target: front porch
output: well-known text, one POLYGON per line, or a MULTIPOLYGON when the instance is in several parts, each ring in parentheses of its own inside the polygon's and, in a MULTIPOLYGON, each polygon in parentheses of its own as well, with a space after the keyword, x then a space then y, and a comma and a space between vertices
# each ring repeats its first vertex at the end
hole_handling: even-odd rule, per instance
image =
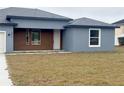
POLYGON ((38 52, 39 49, 39 51, 42 50, 61 50, 62 48, 62 30, 48 29, 33 29, 29 28, 31 29, 27 28, 15 28, 14 31, 14 51, 24 51, 22 52, 27 51, 34 52, 34 51, 38 52))

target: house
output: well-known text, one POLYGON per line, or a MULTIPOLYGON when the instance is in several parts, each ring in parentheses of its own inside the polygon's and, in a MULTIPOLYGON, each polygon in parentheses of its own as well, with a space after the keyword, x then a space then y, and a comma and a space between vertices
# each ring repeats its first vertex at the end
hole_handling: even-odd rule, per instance
POLYGON ((116 28, 115 31, 115 44, 116 46, 120 45, 119 42, 119 38, 124 37, 124 18, 123 20, 119 20, 119 21, 112 23, 114 24, 120 27, 121 28, 116 28))
POLYGON ((88 18, 82 18, 74 20, 73 19, 58 15, 44 11, 38 9, 34 9, 20 8, 11 7, 9 8, 1 9, 0 12, 0 52, 8 52, 24 50, 62 50, 75 52, 88 51, 111 51, 114 47, 114 31, 117 26, 110 24, 109 24, 95 20, 88 18))

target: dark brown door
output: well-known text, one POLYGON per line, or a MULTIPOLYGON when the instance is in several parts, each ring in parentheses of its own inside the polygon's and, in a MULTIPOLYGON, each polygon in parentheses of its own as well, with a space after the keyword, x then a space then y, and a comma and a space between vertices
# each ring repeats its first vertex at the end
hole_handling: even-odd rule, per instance
POLYGON ((48 30, 46 31, 42 31, 41 34, 41 39, 42 49, 44 49, 49 50, 50 48, 50 50, 53 49, 53 31, 48 30))

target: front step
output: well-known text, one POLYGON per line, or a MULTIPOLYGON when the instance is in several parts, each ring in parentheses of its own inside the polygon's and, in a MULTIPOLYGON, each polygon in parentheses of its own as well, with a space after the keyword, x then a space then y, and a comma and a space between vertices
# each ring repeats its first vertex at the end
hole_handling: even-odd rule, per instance
POLYGON ((11 53, 40 53, 53 52, 63 52, 63 50, 25 50, 23 51, 14 51, 11 53))
POLYGON ((68 52, 63 50, 27 50, 29 51, 25 50, 27 51, 13 51, 12 53, 8 53, 5 55, 18 55, 31 54, 50 54, 63 53, 70 53, 72 52, 68 52))

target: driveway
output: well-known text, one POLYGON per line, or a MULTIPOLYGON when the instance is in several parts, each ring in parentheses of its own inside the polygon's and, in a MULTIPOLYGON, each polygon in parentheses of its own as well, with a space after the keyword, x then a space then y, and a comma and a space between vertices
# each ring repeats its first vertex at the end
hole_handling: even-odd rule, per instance
POLYGON ((9 78, 9 74, 8 73, 6 61, 5 54, 0 54, 0 86, 11 86, 12 84, 11 80, 9 78))

